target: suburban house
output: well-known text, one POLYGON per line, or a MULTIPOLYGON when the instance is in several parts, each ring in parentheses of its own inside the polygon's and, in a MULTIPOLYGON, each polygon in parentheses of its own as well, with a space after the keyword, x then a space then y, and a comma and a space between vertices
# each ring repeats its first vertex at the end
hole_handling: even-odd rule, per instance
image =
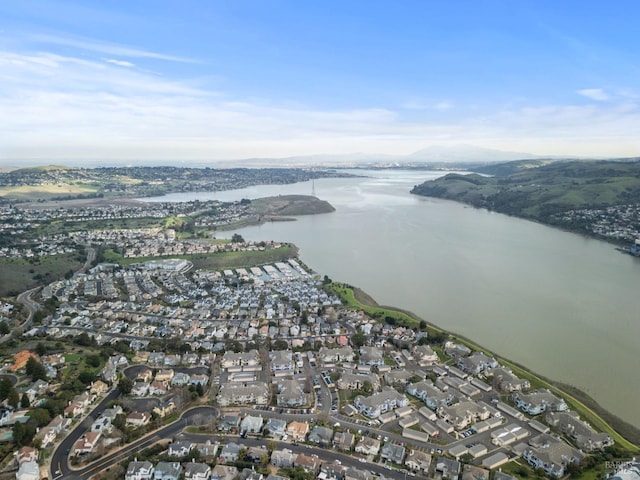
POLYGON ((435 410, 442 406, 449 406, 455 401, 455 397, 451 393, 442 391, 429 380, 425 380, 420 382, 408 385, 406 389, 407 393, 418 398, 423 401, 428 408, 435 410))
POLYGON ((376 439, 364 436, 365 437, 361 437, 355 448, 355 452, 360 453, 366 455, 377 455, 380 450, 381 442, 376 439))
POLYGON ((367 397, 360 395, 356 396, 353 403, 354 407, 362 414, 370 418, 376 418, 386 412, 408 405, 409 401, 404 395, 399 393, 394 389, 390 387, 384 387, 382 391, 367 397))
POLYGON ((294 369, 293 355, 292 351, 288 350, 278 350, 269 352, 269 356, 271 367, 271 371, 276 375, 280 375, 290 373, 292 373, 294 369))
POLYGON ((265 382, 253 382, 249 384, 226 383, 221 385, 218 395, 218 402, 220 406, 239 405, 253 404, 260 405, 264 405, 268 404, 269 398, 269 388, 265 382))
POLYGON ((151 414, 148 412, 131 412, 126 418, 125 422, 127 426, 137 427, 141 427, 149 423, 151 419, 151 414))
POLYGON ((303 422, 291 421, 287 427, 286 432, 293 440, 298 441, 304 441, 309 430, 309 425, 307 422, 303 422))
POLYGON ((174 441, 169 445, 168 452, 169 457, 182 457, 186 456, 191 452, 194 447, 193 443, 189 441, 174 441))
POLYGON ((333 430, 329 428, 316 425, 309 433, 307 437, 307 441, 318 444, 321 446, 329 446, 333 437, 333 430))
POLYGON ((286 424, 285 420, 273 418, 269 418, 266 423, 264 429, 266 431, 273 436, 281 436, 285 434, 286 424))
POLYGON ((321 362, 325 365, 342 363, 343 362, 352 362, 355 357, 352 347, 345 346, 347 347, 329 348, 325 347, 321 347, 318 353, 318 357, 321 362))
POLYGON ((353 434, 349 432, 336 432, 333 439, 333 443, 335 447, 340 450, 346 451, 350 451, 353 446, 354 442, 354 438, 355 438, 353 434))
POLYGON ((247 415, 242 421, 240 425, 240 429, 242 433, 251 433, 255 434, 259 433, 262 429, 263 423, 263 418, 260 416, 255 416, 247 415))
POLYGON ((491 414, 487 408, 483 407, 472 401, 461 401, 461 402, 448 406, 439 407, 437 413, 440 418, 454 426, 457 430, 461 430, 469 426, 478 421, 485 420, 489 418, 491 414))
POLYGON ((511 393, 518 391, 528 391, 531 387, 529 380, 517 378, 510 369, 506 367, 498 367, 489 370, 485 373, 489 376, 492 376, 494 385, 500 390, 504 392, 511 393))
POLYGON ((546 411, 566 411, 568 407, 564 400, 554 395, 548 390, 541 389, 530 393, 519 392, 517 391, 513 393, 512 397, 515 405, 524 412, 533 415, 537 415, 546 411))
POLYGON ((476 375, 487 369, 498 367, 498 362, 493 357, 489 357, 483 353, 479 352, 476 352, 467 357, 462 357, 458 359, 457 366, 459 368, 463 371, 471 374, 476 375))
POLYGON ((359 359, 358 361, 360 365, 373 366, 380 366, 384 365, 383 353, 380 348, 374 347, 364 346, 359 348, 359 359))
POLYGON ((233 442, 228 442, 230 443, 225 444, 219 456, 219 460, 224 463, 232 463, 237 461, 239 456, 240 451, 245 447, 241 444, 237 444, 233 442))
POLYGON ((225 352, 221 362, 221 367, 224 369, 231 369, 234 367, 242 369, 246 367, 255 367, 260 365, 260 357, 258 351, 253 349, 248 352, 239 352, 227 351, 225 352))
POLYGON ((426 474, 429 470, 431 464, 432 458, 430 454, 417 450, 411 450, 407 456, 405 460, 405 464, 410 470, 422 472, 426 474))
POLYGON ((296 455, 290 450, 285 448, 281 450, 274 450, 271 455, 271 463, 275 466, 280 468, 285 467, 289 467, 293 466, 296 455))
POLYGON ((422 367, 429 366, 440 361, 437 355, 430 346, 426 345, 418 345, 413 347, 412 351, 414 358, 418 364, 422 367))
POLYGON ((294 379, 282 379, 277 382, 278 395, 277 396, 277 405, 284 407, 297 407, 305 405, 307 402, 307 398, 302 386, 298 380, 294 379))
POLYGON ((404 446, 397 445, 392 443, 386 443, 382 448, 380 452, 381 458, 382 459, 399 465, 403 464, 406 451, 404 446))
POLYGON ((93 452, 99 441, 101 437, 101 432, 86 432, 80 439, 76 441, 72 450, 74 455, 80 455, 87 454, 93 452))
POLYGON ((371 373, 354 373, 345 371, 337 381, 337 387, 340 389, 361 390, 366 382, 369 382, 373 390, 376 391, 380 389, 380 383, 378 375, 371 373))
POLYGON ((179 480, 182 472, 182 465, 178 462, 169 462, 159 461, 156 466, 154 473, 153 480, 179 480))
POLYGON ((547 434, 542 434, 529 440, 529 448, 525 449, 522 456, 527 462, 535 468, 541 468, 550 476, 560 478, 564 476, 566 467, 570 463, 579 464, 582 460, 583 456, 579 451, 565 443, 547 434))
POLYGON ((239 473, 238 469, 234 466, 220 465, 215 465, 211 473, 211 480, 233 480, 237 478, 239 473))
POLYGON ((125 475, 125 480, 154 480, 154 466, 148 461, 134 461, 129 463, 125 475))
POLYGON ((193 462, 188 462, 184 464, 184 476, 185 480, 209 480, 211 475, 211 467, 205 463, 193 462))
POLYGON ((319 458, 310 456, 301 453, 296 456, 294 462, 294 466, 300 466, 305 470, 314 474, 315 475, 318 471, 320 467, 321 462, 319 458))
POLYGON ((608 434, 596 432, 589 424, 581 420, 577 412, 569 411, 564 412, 551 412, 546 415, 546 420, 549 425, 558 429, 574 441, 577 447, 583 451, 590 452, 601 450, 614 444, 613 440, 608 434))

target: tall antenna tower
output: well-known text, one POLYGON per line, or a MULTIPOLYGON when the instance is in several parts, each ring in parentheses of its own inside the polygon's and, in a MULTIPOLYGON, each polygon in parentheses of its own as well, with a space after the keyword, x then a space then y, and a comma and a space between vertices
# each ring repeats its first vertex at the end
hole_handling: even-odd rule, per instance
POLYGON ((312 188, 311 195, 315 197, 316 196, 315 189, 315 181, 312 177, 312 188))

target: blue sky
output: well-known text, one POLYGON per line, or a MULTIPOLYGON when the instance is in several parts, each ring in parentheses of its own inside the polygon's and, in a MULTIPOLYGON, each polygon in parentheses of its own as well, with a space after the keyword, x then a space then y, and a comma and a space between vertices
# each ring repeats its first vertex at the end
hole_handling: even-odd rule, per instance
POLYGON ((181 161, 356 153, 406 154, 433 145, 465 144, 545 155, 640 156, 640 48, 636 26, 640 5, 633 1, 401 1, 162 1, 25 1, 0 3, 0 162, 13 164, 22 159, 64 160, 99 159, 181 161))

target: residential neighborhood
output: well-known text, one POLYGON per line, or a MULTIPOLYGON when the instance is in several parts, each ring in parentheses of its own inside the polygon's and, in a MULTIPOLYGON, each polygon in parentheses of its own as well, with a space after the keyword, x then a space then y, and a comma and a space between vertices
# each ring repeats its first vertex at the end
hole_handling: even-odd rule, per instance
MULTIPOLYGON (((0 413, 0 438, 21 439, 10 466, 19 480, 70 475, 72 471, 85 472, 102 459, 131 448, 137 458, 115 463, 124 479, 292 479, 297 468, 312 478, 343 480, 417 476, 425 478, 513 478, 500 470, 515 472, 525 467, 557 479, 575 471, 588 458, 615 446, 612 437, 588 424, 558 392, 536 387, 490 354, 430 328, 426 322, 410 326, 383 322, 361 310, 348 308, 324 286, 325 281, 294 257, 260 265, 199 270, 190 260, 174 256, 278 250, 283 245, 274 241, 214 243, 182 239, 171 227, 69 232, 60 237, 58 245, 110 243, 127 258, 154 257, 137 262, 98 263, 63 280, 53 281, 29 296, 34 303, 49 310, 22 332, 22 348, 5 357, 0 372, 8 381, 0 413), (134 447, 155 432, 163 431, 184 422, 142 459, 134 447)), ((5 303, 0 311, 9 319, 15 306, 5 303)))

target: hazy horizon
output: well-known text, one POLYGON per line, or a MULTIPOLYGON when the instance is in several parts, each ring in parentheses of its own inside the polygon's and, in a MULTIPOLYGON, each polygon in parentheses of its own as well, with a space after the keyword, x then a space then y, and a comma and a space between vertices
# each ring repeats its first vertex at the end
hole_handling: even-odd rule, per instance
POLYGON ((372 155, 408 155, 429 145, 450 146, 461 144, 544 156, 629 157, 640 155, 640 89, 636 82, 640 51, 635 22, 640 5, 630 1, 581 4, 550 2, 406 2, 400 7, 383 2, 261 2, 246 0, 231 2, 192 1, 187 8, 165 0, 91 4, 77 0, 32 0, 1 3, 0 56, 0 164, 20 162, 113 161, 197 162, 318 155, 350 155, 357 151, 372 155))

